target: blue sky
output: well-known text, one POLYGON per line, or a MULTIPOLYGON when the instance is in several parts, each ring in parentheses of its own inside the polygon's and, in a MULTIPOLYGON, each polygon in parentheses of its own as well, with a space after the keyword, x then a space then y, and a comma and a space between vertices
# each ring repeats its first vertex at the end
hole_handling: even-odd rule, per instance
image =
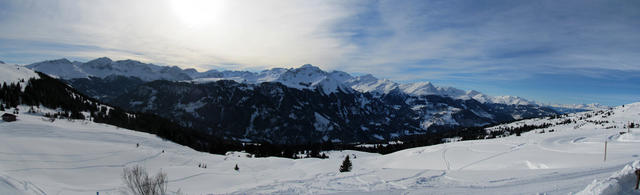
POLYGON ((198 0, 136 1, 114 0, 68 1, 37 0, 6 0, 0 2, 0 60, 11 63, 29 63, 62 57, 83 61, 104 56, 116 59, 132 59, 159 64, 193 67, 203 70, 214 68, 256 70, 272 67, 294 67, 310 63, 327 70, 340 70, 358 74, 367 73, 401 82, 431 81, 436 84, 480 91, 492 95, 514 95, 549 103, 599 103, 615 105, 640 101, 640 1, 632 0, 505 1, 457 0, 435 1, 430 0, 410 1, 214 1, 198 0))

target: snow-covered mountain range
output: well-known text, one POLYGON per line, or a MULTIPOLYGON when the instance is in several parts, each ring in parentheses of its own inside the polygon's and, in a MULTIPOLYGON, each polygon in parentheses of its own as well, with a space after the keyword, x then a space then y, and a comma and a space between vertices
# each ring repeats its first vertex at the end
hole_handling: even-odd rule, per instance
POLYGON ((146 81, 157 80, 189 80, 190 78, 183 70, 175 66, 160 66, 152 64, 143 63, 138 61, 130 60, 125 60, 113 61, 108 58, 104 57, 102 58, 98 58, 85 63, 75 61, 73 62, 66 59, 62 59, 45 61, 32 64, 25 66, 31 69, 59 77, 65 79, 79 78, 98 77, 104 78, 111 75, 134 76, 146 81))
POLYGON ((214 70, 201 73, 197 72, 190 72, 190 76, 197 82, 202 82, 222 80, 233 80, 239 82, 252 84, 266 82, 278 82, 290 87, 301 89, 304 88, 312 89, 317 88, 322 88, 325 93, 332 93, 338 90, 348 91, 352 89, 363 93, 367 92, 380 95, 389 93, 394 90, 399 90, 408 95, 414 96, 431 95, 435 95, 465 100, 474 99, 482 103, 490 103, 516 105, 531 105, 536 103, 520 97, 514 96, 502 96, 492 97, 473 90, 465 91, 457 88, 436 86, 429 82, 399 83, 386 79, 379 79, 370 74, 359 76, 353 76, 345 72, 339 71, 326 72, 315 66, 306 64, 298 68, 292 68, 288 69, 278 68, 271 69, 258 72, 234 71, 225 71, 221 72, 214 70))
POLYGON ((474 99, 482 103, 506 104, 511 105, 533 105, 537 103, 517 96, 499 96, 493 97, 474 90, 467 91, 451 87, 436 86, 429 82, 399 83, 386 79, 379 79, 370 74, 359 76, 353 76, 345 72, 339 71, 326 72, 315 66, 306 64, 298 68, 274 68, 258 72, 240 71, 225 71, 211 70, 204 72, 199 72, 194 69, 181 69, 175 66, 160 66, 132 60, 124 60, 116 61, 103 57, 85 63, 79 62, 72 62, 66 59, 50 60, 27 65, 29 68, 65 79, 96 77, 104 78, 111 75, 134 76, 146 81, 159 80, 184 81, 193 81, 199 83, 211 82, 221 80, 233 80, 241 83, 254 84, 266 82, 278 82, 289 87, 300 89, 313 89, 320 88, 327 94, 333 93, 339 90, 344 91, 352 90, 377 94, 387 94, 396 89, 408 95, 414 96, 429 95, 435 95, 465 100, 474 99))
MULTIPOLYGON (((369 140, 373 137, 388 139, 400 136, 440 131, 460 127, 468 127, 507 122, 518 119, 554 115, 559 111, 516 96, 501 96, 493 97, 474 90, 467 91, 451 87, 436 86, 429 82, 399 83, 386 79, 379 79, 370 74, 354 76, 342 71, 325 71, 315 66, 307 64, 297 68, 274 68, 258 72, 209 70, 205 72, 199 72, 194 69, 183 69, 143 63, 131 60, 114 61, 108 58, 99 58, 85 63, 63 59, 46 61, 32 64, 27 67, 67 80, 71 86, 90 96, 129 110, 154 113, 169 118, 181 117, 183 126, 205 129, 212 133, 231 138, 274 141, 273 137, 300 135, 300 129, 314 129, 322 133, 307 135, 295 139, 310 141, 321 139, 325 141, 335 139, 357 141, 369 140), (229 123, 226 116, 233 116, 241 122, 229 123), (159 80, 177 81, 184 84, 168 82, 153 82, 159 80), (293 107, 281 107, 287 104, 301 104, 293 107), (240 100, 234 97, 238 94, 244 94, 240 100), (303 125, 294 129, 290 124, 303 125), (273 128, 282 134, 270 132, 273 128), (294 112, 298 117, 288 117, 294 112), (362 129, 362 131, 352 131, 348 129, 362 129), (375 119, 367 122, 364 118, 375 119), (326 123, 334 126, 321 125, 326 123), (310 105, 325 105, 319 107, 310 105), (240 110, 239 105, 245 106, 240 110)), ((561 109, 560 113, 584 111, 580 109, 561 109)))
MULTIPOLYGON (((463 127, 474 127, 512 121, 518 119, 553 115, 557 113, 550 109, 528 105, 485 104, 471 99, 453 99, 449 97, 429 94, 421 95, 410 95, 398 88, 382 93, 373 91, 364 93, 343 84, 367 77, 353 77, 346 73, 335 71, 328 73, 310 65, 292 69, 273 69, 256 73, 235 71, 199 73, 195 71, 190 72, 191 76, 206 75, 208 80, 150 81, 151 78, 162 78, 162 72, 152 72, 163 68, 158 66, 129 61, 113 61, 102 58, 85 63, 73 62, 66 60, 45 61, 27 66, 50 74, 54 73, 69 85, 56 87, 72 87, 76 90, 66 89, 62 90, 85 95, 132 112, 152 113, 168 119, 181 119, 176 122, 183 126, 200 130, 226 139, 263 141, 272 143, 293 144, 328 141, 345 142, 380 141, 419 134, 435 133, 463 127), (60 71, 56 66, 74 69, 60 71), (234 82, 232 76, 246 79, 234 82), (215 74, 221 79, 213 83, 215 74), (126 66, 134 66, 131 72, 126 66), (142 70, 148 71, 143 74, 137 72, 142 70)), ((21 87, 27 86, 25 80, 39 76, 27 67, 3 64, 2 71, 15 78, 9 79, 9 83, 22 82, 21 87)), ((15 97, 10 102, 13 106, 21 101, 15 97)), ((58 99, 55 94, 48 99, 58 99)), ((362 87, 368 83, 359 83, 362 87)), ((39 92, 41 94, 53 92, 39 92)))

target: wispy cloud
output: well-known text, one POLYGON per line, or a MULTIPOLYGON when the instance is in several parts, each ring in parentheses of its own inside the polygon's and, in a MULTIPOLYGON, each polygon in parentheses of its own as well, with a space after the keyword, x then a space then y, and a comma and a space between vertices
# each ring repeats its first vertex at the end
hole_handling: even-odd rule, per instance
POLYGON ((78 57, 94 57, 105 56, 104 51, 108 50, 115 54, 114 58, 128 57, 140 54, 150 61, 187 66, 200 66, 205 69, 207 64, 239 64, 246 67, 257 66, 291 66, 305 63, 328 64, 353 48, 333 37, 329 27, 333 22, 352 14, 344 3, 327 1, 310 2, 304 1, 279 1, 275 2, 257 1, 222 1, 212 4, 202 0, 180 1, 197 5, 212 6, 203 8, 217 13, 205 14, 204 17, 212 17, 200 26, 191 26, 189 21, 183 21, 172 7, 172 1, 154 1, 150 0, 136 1, 112 0, 98 1, 10 1, 0 2, 1 24, 7 28, 0 28, 0 38, 12 41, 24 40, 49 44, 60 44, 93 46, 96 48, 78 48, 82 53, 69 52, 69 54, 84 54, 78 57))
MULTIPOLYGON (((510 72, 524 76, 551 71, 571 71, 597 68, 617 70, 640 70, 640 55, 634 55, 640 52, 640 21, 633 18, 640 18, 640 4, 636 1, 517 1, 383 1, 366 12, 372 13, 376 25, 370 27, 356 28, 352 34, 356 34, 359 41, 358 47, 363 49, 351 54, 347 61, 357 60, 357 64, 382 67, 380 73, 394 73, 391 77, 401 79, 406 76, 407 71, 392 71, 396 66, 402 67, 408 64, 415 64, 427 71, 435 66, 450 73, 442 77, 454 76, 456 73, 469 71, 481 74, 488 72, 510 72), (438 63, 422 63, 426 60, 437 60, 438 63)), ((363 16, 362 20, 369 20, 363 16)))

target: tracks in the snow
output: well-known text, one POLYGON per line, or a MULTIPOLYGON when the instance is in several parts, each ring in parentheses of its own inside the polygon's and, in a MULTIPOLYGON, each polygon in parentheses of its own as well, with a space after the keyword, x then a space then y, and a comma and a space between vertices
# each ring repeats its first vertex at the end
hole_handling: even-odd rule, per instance
MULTIPOLYGON (((518 150, 522 148, 526 143, 522 143, 520 144, 515 146, 511 148, 510 149, 510 150, 492 155, 470 163, 459 168, 458 169, 458 170, 462 170, 471 166, 479 163, 485 161, 510 153, 518 150)), ((444 153, 443 154, 444 156, 444 153)))
POLYGON ((446 153, 448 149, 446 145, 445 145, 442 151, 442 159, 445 164, 445 166, 446 170, 450 170, 450 163, 446 158, 446 153))
POLYGON ((161 155, 162 153, 163 152, 159 152, 155 154, 144 158, 123 163, 124 164, 118 164, 98 165, 85 166, 73 167, 46 167, 26 168, 22 169, 4 170, 7 172, 19 172, 23 171, 44 170, 63 170, 84 169, 92 168, 111 167, 124 167, 130 164, 146 161, 157 157, 161 155))

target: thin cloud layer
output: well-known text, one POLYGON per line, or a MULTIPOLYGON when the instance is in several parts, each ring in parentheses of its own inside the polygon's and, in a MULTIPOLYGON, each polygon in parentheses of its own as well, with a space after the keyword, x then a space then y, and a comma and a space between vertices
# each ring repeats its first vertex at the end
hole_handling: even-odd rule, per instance
POLYGON ((302 63, 331 64, 331 59, 335 59, 351 49, 348 44, 344 44, 327 30, 334 21, 349 15, 348 9, 335 2, 324 1, 320 2, 286 1, 271 2, 261 1, 220 1, 216 4, 201 0, 179 1, 180 5, 192 3, 193 7, 201 10, 177 10, 171 7, 177 2, 171 1, 107 1, 10 1, 2 3, 2 23, 6 28, 0 29, 0 38, 6 41, 17 41, 22 40, 40 44, 32 51, 28 48, 22 52, 36 55, 49 44, 66 45, 62 56, 86 58, 105 56, 104 51, 111 51, 115 58, 131 58, 184 66, 197 66, 234 63, 244 67, 259 66, 290 66, 302 63), (186 21, 181 15, 191 11, 200 11, 202 16, 212 18, 195 21, 186 21), (71 49, 78 45, 95 48, 71 49), (197 5, 206 6, 202 8, 197 5))
POLYGON ((502 72, 524 76, 536 73, 564 73, 578 69, 640 70, 640 55, 636 55, 640 50, 640 10, 640 3, 632 1, 508 1, 430 1, 426 2, 402 1, 383 1, 376 6, 371 6, 367 16, 356 19, 373 21, 353 21, 342 24, 362 50, 352 54, 350 61, 357 60, 355 64, 388 65, 386 72, 395 70, 394 65, 400 67, 395 78, 402 78, 406 67, 419 67, 416 69, 429 72, 435 69, 449 74, 441 75, 437 78, 446 78, 454 73, 467 72, 473 73, 502 72), (359 28, 352 28, 352 24, 366 24, 359 28), (527 72, 531 74, 521 74, 516 72, 527 72))

